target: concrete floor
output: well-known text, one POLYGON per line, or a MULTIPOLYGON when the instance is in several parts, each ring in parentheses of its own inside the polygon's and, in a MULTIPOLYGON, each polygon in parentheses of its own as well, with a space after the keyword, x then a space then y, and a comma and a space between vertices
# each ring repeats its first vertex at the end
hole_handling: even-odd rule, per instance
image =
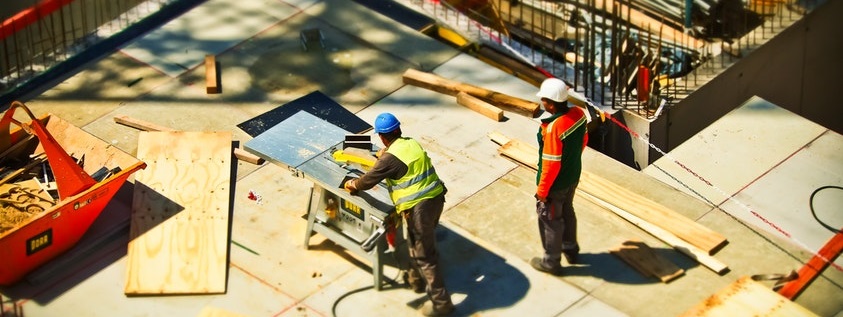
MULTIPOLYGON (((401 120, 404 133, 423 142, 449 191, 438 239, 446 281, 461 316, 668 316, 680 314, 744 275, 786 273, 801 266, 812 254, 776 235, 756 228, 657 178, 632 169, 590 149, 585 153, 584 168, 683 214, 726 236, 730 243, 714 256, 729 265, 730 271, 719 276, 607 210, 579 197, 575 199, 583 264, 566 267, 565 276, 553 277, 532 270, 526 261, 541 253, 533 204, 535 172, 501 157, 487 133, 495 131, 532 144, 538 124, 535 119, 506 112, 507 121, 495 122, 455 103, 454 98, 401 83, 401 74, 410 67, 528 99, 534 99, 535 87, 348 0, 210 0, 101 60, 84 66, 80 71, 26 103, 37 114, 53 113, 129 153, 135 153, 139 131, 114 123, 113 116, 125 115, 182 130, 231 131, 238 143, 251 138, 236 125, 318 89, 369 123, 382 111, 394 112, 401 120), (630 239, 640 239, 685 271, 685 275, 667 284, 645 277, 607 251, 630 239), (222 94, 205 94, 203 57, 214 53, 220 66, 222 94), (302 51, 298 32, 314 27, 324 31, 326 47, 302 51)), ((369 263, 319 235, 312 237, 310 251, 303 247, 310 182, 291 174, 286 168, 268 162, 259 166, 239 161, 235 180, 227 293, 220 295, 126 297, 123 293, 132 191, 130 184, 121 190, 77 247, 29 275, 25 281, 0 290, 5 298, 14 298, 26 316, 176 316, 198 316, 206 309, 219 309, 246 316, 411 316, 424 298, 407 289, 388 286, 380 292, 364 288, 373 284, 369 263), (250 190, 264 197, 261 204, 247 198, 250 190)), ((843 311, 843 273, 831 267, 796 301, 820 316, 834 316, 843 311)), ((385 276, 397 276, 397 270, 388 268, 385 276)))

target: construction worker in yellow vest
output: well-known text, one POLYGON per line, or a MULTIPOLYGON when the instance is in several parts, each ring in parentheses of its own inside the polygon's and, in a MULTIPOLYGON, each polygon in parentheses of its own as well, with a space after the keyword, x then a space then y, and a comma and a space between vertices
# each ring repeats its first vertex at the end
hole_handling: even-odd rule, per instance
POLYGON ((448 292, 445 287, 441 271, 438 266, 438 256, 435 240, 435 230, 443 210, 447 189, 437 175, 430 159, 419 143, 412 138, 402 137, 400 123, 392 113, 382 113, 375 120, 375 130, 385 147, 379 152, 378 159, 373 167, 358 179, 352 179, 345 183, 344 188, 353 194, 360 190, 369 190, 384 179, 388 186, 396 211, 407 224, 409 251, 413 266, 409 271, 408 280, 411 287, 418 293, 426 292, 431 301, 421 308, 421 313, 425 316, 445 316, 451 314, 455 309, 448 292))

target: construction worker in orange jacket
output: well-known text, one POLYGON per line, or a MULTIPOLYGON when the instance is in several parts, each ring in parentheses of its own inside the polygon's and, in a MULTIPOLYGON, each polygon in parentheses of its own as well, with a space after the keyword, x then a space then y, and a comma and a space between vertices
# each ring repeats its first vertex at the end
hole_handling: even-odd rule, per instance
POLYGON ((573 206, 573 199, 580 177, 582 168, 581 157, 588 140, 587 127, 588 116, 584 109, 574 106, 568 107, 568 87, 561 79, 549 78, 543 82, 537 95, 541 101, 542 108, 552 115, 541 120, 541 124, 537 135, 540 159, 538 165, 536 199, 539 231, 544 252, 544 256, 531 259, 530 263, 532 267, 540 271, 556 275, 562 275, 561 257, 564 253, 568 264, 576 263, 579 252, 579 245, 577 239, 577 221, 573 206))

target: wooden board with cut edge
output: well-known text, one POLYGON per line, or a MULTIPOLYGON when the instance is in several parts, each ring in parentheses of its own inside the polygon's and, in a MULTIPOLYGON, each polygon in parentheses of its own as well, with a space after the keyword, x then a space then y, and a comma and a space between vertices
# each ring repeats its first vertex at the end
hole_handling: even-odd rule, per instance
POLYGON ((750 276, 744 276, 723 289, 712 295, 679 316, 684 317, 702 317, 761 316, 784 317, 817 316, 816 314, 778 294, 768 287, 752 280, 750 276))
POLYGON ((216 94, 220 92, 218 78, 218 72, 216 63, 216 59, 214 55, 206 55, 204 60, 205 64, 206 76, 206 94, 216 94))
POLYGON ((146 169, 136 173, 130 225, 130 241, 128 247, 125 295, 176 294, 203 294, 224 293, 226 285, 230 190, 231 186, 232 134, 228 132, 196 132, 162 131, 158 132, 140 132, 138 144, 137 157, 148 164, 146 169))
POLYGON ((683 270, 665 258, 660 256, 651 248, 643 242, 639 241, 625 241, 622 245, 617 248, 610 250, 610 253, 617 256, 644 275, 650 277, 654 277, 665 283, 669 282, 685 274, 683 270))
POLYGON ((491 119, 499 122, 503 120, 504 116, 502 110, 478 98, 463 92, 459 92, 457 95, 457 103, 466 107, 487 117, 491 119))

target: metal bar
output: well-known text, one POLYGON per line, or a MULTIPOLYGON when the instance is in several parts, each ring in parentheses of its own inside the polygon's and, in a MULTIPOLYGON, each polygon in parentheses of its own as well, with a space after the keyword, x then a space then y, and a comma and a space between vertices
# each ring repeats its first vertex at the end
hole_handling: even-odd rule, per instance
POLYGON ((620 33, 618 34, 619 31, 617 14, 618 8, 618 4, 613 2, 612 7, 612 31, 611 54, 611 75, 610 79, 611 101, 611 106, 614 110, 617 104, 615 100, 616 96, 616 89, 618 74, 617 62, 619 58, 618 53, 620 33))

